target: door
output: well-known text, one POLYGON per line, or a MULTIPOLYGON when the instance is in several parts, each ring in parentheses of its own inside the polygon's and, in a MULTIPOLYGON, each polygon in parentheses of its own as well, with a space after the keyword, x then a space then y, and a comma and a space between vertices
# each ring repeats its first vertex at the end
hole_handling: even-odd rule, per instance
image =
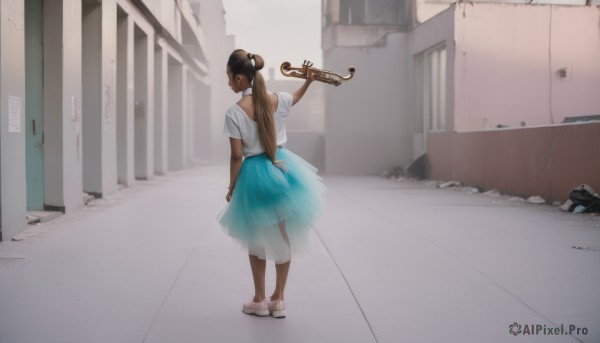
POLYGON ((27 193, 27 210, 44 210, 44 171, 43 148, 43 25, 43 0, 25 0, 25 48, 26 78, 25 82, 26 90, 25 102, 26 130, 26 171, 27 193))

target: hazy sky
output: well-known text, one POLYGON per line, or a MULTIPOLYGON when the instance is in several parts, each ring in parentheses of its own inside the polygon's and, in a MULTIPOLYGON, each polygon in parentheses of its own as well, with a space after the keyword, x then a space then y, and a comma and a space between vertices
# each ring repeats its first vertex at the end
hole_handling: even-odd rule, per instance
POLYGON ((226 13, 227 33, 236 35, 236 47, 262 55, 265 60, 266 68, 272 67, 276 69, 276 74, 280 75, 279 68, 280 64, 285 61, 291 62, 293 66, 301 65, 304 59, 312 61, 316 67, 322 67, 321 34, 321 0, 223 0, 226 13))

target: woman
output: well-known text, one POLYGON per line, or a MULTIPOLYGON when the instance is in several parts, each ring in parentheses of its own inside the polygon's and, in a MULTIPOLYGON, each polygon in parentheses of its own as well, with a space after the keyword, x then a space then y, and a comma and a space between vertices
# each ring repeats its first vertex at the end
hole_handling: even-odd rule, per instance
POLYGON ((303 85, 293 93, 268 93, 261 72, 265 62, 260 56, 238 49, 230 55, 227 65, 228 84, 235 93, 242 93, 241 99, 226 111, 224 133, 229 136, 231 149, 229 190, 226 196, 229 205, 220 216, 220 224, 227 233, 248 249, 250 264, 254 281, 255 294, 252 300, 242 305, 243 313, 261 316, 285 317, 284 293, 292 255, 306 248, 309 228, 322 208, 321 195, 325 188, 314 167, 284 147, 287 141, 285 122, 291 107, 301 99, 314 79, 314 75, 309 75, 303 85), (267 298, 265 292, 266 259, 274 260, 276 271, 276 285, 271 297, 267 298))

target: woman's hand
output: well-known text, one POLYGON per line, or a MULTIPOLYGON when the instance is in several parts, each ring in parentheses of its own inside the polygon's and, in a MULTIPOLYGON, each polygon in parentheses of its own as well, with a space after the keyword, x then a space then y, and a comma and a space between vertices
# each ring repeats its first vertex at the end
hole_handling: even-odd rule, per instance
POLYGON ((314 71, 310 70, 306 73, 307 75, 306 80, 309 84, 311 83, 313 83, 311 82, 315 80, 315 75, 314 71))
POLYGON ((311 83, 315 80, 315 76, 313 71, 309 71, 308 70, 306 79, 302 86, 293 93, 292 94, 292 105, 295 105, 304 95, 311 83))
POLYGON ((230 201, 232 197, 233 191, 234 190, 230 187, 228 192, 226 196, 226 201, 229 202, 230 202, 230 201))

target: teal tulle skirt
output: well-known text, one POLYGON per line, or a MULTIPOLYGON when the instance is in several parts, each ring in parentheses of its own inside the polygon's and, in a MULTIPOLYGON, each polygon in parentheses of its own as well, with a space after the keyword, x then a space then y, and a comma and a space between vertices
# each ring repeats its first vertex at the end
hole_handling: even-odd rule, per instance
POLYGON ((248 249, 249 254, 280 263, 288 262, 293 255, 307 248, 308 234, 311 226, 321 211, 323 205, 322 194, 325 189, 321 179, 316 173, 317 169, 297 155, 286 149, 280 147, 277 152, 278 167, 264 154, 246 158, 241 167, 231 200, 218 214, 219 221, 225 232, 248 249))

